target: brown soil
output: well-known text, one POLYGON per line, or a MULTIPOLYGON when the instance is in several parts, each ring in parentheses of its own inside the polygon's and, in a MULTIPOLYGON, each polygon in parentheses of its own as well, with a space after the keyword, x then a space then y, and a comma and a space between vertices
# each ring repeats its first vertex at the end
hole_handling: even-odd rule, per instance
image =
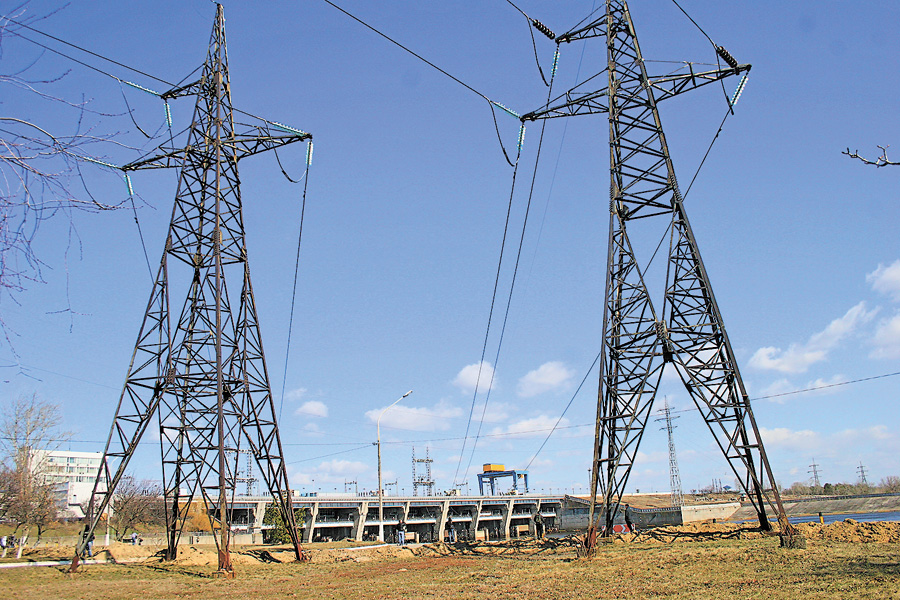
POLYGON ((805 523, 797 526, 803 536, 811 540, 817 540, 859 543, 895 543, 900 542, 900 522, 883 522, 861 523, 851 519, 824 525, 817 523, 805 523))

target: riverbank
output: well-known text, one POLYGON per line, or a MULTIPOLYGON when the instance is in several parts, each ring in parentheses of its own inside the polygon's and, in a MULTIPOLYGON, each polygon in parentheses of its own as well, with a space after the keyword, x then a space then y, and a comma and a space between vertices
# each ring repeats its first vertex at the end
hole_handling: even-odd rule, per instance
MULTIPOLYGON (((789 517, 798 517, 822 514, 825 515, 858 514, 900 511, 900 494, 872 494, 860 496, 819 496, 795 498, 783 498, 783 504, 785 511, 789 517)), ((754 519, 758 516, 750 503, 744 502, 741 506, 728 520, 735 521, 744 521, 754 519)))

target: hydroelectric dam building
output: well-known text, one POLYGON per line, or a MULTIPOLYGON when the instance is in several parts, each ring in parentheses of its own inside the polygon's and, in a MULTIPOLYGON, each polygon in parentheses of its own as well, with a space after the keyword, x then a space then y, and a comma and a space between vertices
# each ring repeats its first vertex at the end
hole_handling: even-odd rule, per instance
MULTIPOLYGON (((588 525, 589 501, 583 497, 564 495, 527 494, 522 495, 464 496, 384 496, 383 501, 384 540, 390 542, 396 541, 400 521, 406 522, 408 542, 430 542, 446 540, 451 525, 458 540, 500 540, 534 533, 534 515, 539 512, 546 531, 576 532, 585 530, 588 525)), ((360 541, 377 539, 379 528, 379 502, 376 495, 327 494, 293 496, 293 507, 297 513, 302 543, 348 539, 360 541)), ((714 518, 727 519, 741 506, 736 502, 660 509, 632 509, 634 522, 640 528, 677 524, 714 518)), ((238 544, 261 544, 266 508, 272 505, 272 496, 237 496, 231 504, 231 526, 238 544)), ((185 532, 181 542, 193 544, 213 543, 211 535, 185 532)))
MULTIPOLYGON (((562 529, 564 524, 566 497, 558 495, 529 495, 481 496, 384 496, 383 501, 383 522, 385 541, 395 541, 401 519, 407 525, 407 541, 426 542, 445 540, 452 525, 458 540, 490 539, 495 540, 534 533, 534 515, 539 511, 546 529, 562 529)), ((293 496, 294 511, 302 510, 302 517, 297 513, 302 543, 350 538, 359 541, 377 539, 379 528, 379 501, 377 496, 361 496, 342 494, 293 496)), ((232 512, 231 525, 235 535, 235 543, 261 543, 265 509, 272 504, 271 496, 239 497, 231 503, 232 512)), ((209 534, 192 534, 186 531, 183 540, 187 543, 205 543, 209 534)), ((586 513, 579 519, 587 521, 586 513)), ((582 507, 576 507, 577 512, 583 512, 582 507)))

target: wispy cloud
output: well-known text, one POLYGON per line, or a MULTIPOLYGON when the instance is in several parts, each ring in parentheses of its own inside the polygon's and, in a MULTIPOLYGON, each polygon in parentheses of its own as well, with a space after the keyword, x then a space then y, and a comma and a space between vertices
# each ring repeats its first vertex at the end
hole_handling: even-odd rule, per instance
POLYGON ((471 393, 475 391, 476 387, 481 391, 485 391, 496 386, 496 380, 494 377, 494 369, 490 362, 485 361, 465 366, 461 369, 452 383, 466 393, 471 393))
POLYGON ((839 383, 846 381, 846 376, 839 373, 827 378, 819 378, 809 381, 804 385, 796 385, 786 378, 778 379, 763 390, 759 397, 767 399, 772 402, 782 404, 796 397, 808 397, 814 395, 818 395, 834 393, 840 388, 834 386, 839 383), (794 393, 801 390, 806 390, 802 394, 794 393))
POLYGON ((574 372, 559 361, 553 361, 542 364, 539 368, 529 372, 518 381, 517 394, 521 397, 526 398, 535 396, 550 391, 567 388, 574 376, 574 372))
POLYGON ((873 340, 875 348, 870 355, 872 358, 885 359, 895 359, 900 358, 900 312, 890 318, 881 320, 877 326, 873 340))
MULTIPOLYGON (((462 408, 442 400, 431 407, 411 407, 400 404, 385 412, 381 420, 382 427, 387 427, 417 431, 430 431, 447 430, 451 428, 451 420, 463 415, 462 408)), ((365 414, 371 423, 376 423, 385 407, 368 410, 365 414)))
POLYGON ((893 301, 900 302, 900 258, 887 267, 879 263, 878 269, 866 275, 866 281, 870 283, 875 291, 882 293, 891 297, 893 301))
POLYGON ((300 387, 288 391, 285 395, 285 399, 289 401, 298 401, 302 399, 307 395, 308 391, 306 388, 300 387))
POLYGON ((868 311, 864 302, 860 302, 847 311, 843 316, 832 321, 824 330, 813 335, 803 344, 792 344, 785 350, 774 347, 764 347, 757 350, 748 363, 754 367, 767 370, 774 370, 785 373, 803 373, 813 364, 826 360, 829 352, 839 345, 842 341, 854 333, 861 326, 871 321, 878 312, 878 308, 868 311))
MULTIPOLYGON (((557 418, 544 415, 540 415, 535 417, 517 421, 505 427, 498 427, 493 429, 491 433, 494 435, 503 435, 508 438, 518 438, 541 437, 546 436, 556 423, 557 418)), ((571 423, 567 418, 563 417, 559 423, 558 427, 565 427, 571 423)))

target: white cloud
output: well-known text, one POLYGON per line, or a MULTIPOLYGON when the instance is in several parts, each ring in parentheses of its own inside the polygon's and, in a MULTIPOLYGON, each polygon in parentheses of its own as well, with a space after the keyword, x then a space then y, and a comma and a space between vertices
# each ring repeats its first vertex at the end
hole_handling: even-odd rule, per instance
MULTIPOLYGON (((382 427, 387 427, 417 431, 425 431, 448 430, 451 426, 450 420, 464 415, 462 409, 442 400, 431 407, 412 407, 401 405, 395 406, 385 413, 381 420, 382 427)), ((372 423, 376 423, 384 408, 382 407, 367 411, 365 415, 372 423)))
POLYGON ((873 358, 895 359, 900 358, 900 313, 896 313, 891 319, 882 319, 876 330, 873 340, 875 348, 870 355, 873 358))
POLYGON ((359 461, 351 461, 339 459, 332 460, 323 462, 316 468, 316 472, 325 478, 337 476, 355 476, 355 475, 368 472, 370 468, 366 463, 359 461))
POLYGON ((874 290, 889 296, 896 302, 900 302, 900 258, 893 263, 886 267, 880 263, 876 270, 866 275, 866 281, 869 282, 874 290))
POLYGON ((322 437, 323 433, 319 426, 314 422, 308 422, 303 426, 302 431, 306 432, 306 433, 316 437, 322 437))
POLYGON ((550 391, 567 387, 574 375, 574 371, 570 370, 561 361, 553 361, 542 364, 538 369, 529 372, 518 381, 517 392, 520 397, 526 398, 531 397, 550 391))
POLYGON ((318 417, 323 418, 328 417, 328 407, 322 401, 307 401, 295 411, 295 415, 298 415, 310 417, 318 417))
POLYGON ((298 401, 305 397, 308 392, 306 388, 301 387, 288 391, 285 395, 285 399, 292 401, 298 401))
POLYGON ((803 373, 813 364, 826 360, 829 352, 861 326, 869 322, 878 312, 878 307, 867 312, 865 302, 861 302, 847 311, 842 317, 834 320, 822 331, 812 335, 805 344, 792 344, 785 350, 773 347, 761 347, 750 359, 749 364, 757 368, 788 373, 803 373))
POLYGON ((661 462, 668 462, 669 458, 668 452, 662 451, 655 451, 648 453, 642 451, 638 451, 635 460, 635 464, 641 464, 661 462))
MULTIPOLYGON (((550 417, 545 415, 539 415, 539 416, 527 419, 520 420, 505 427, 494 428, 492 432, 494 436, 502 435, 507 438, 545 437, 556 424, 557 418, 550 417)), ((560 421, 557 427, 566 427, 571 423, 564 416, 560 421)))
POLYGON ((785 400, 781 397, 771 397, 773 396, 777 396, 796 390, 796 386, 790 382, 787 378, 782 378, 775 381, 765 388, 761 390, 759 397, 768 399, 773 402, 784 403, 785 400))
POLYGON ((471 393, 475 391, 477 385, 478 391, 486 391, 496 387, 496 380, 494 377, 494 368, 488 361, 468 365, 460 370, 452 384, 456 386, 466 393, 471 393))
POLYGON ((819 395, 833 393, 837 391, 833 385, 846 381, 846 377, 842 374, 836 374, 827 379, 819 378, 807 382, 804 386, 799 386, 791 383, 788 379, 784 378, 778 379, 762 391, 759 397, 764 398, 776 403, 783 404, 796 396, 808 397, 814 395, 819 395), (792 394, 800 389, 809 390, 800 394, 792 394))
POLYGON ((822 440, 820 434, 811 430, 793 430, 786 428, 778 428, 770 429, 760 427, 760 433, 767 450, 776 448, 804 452, 809 453, 821 448, 822 440))

